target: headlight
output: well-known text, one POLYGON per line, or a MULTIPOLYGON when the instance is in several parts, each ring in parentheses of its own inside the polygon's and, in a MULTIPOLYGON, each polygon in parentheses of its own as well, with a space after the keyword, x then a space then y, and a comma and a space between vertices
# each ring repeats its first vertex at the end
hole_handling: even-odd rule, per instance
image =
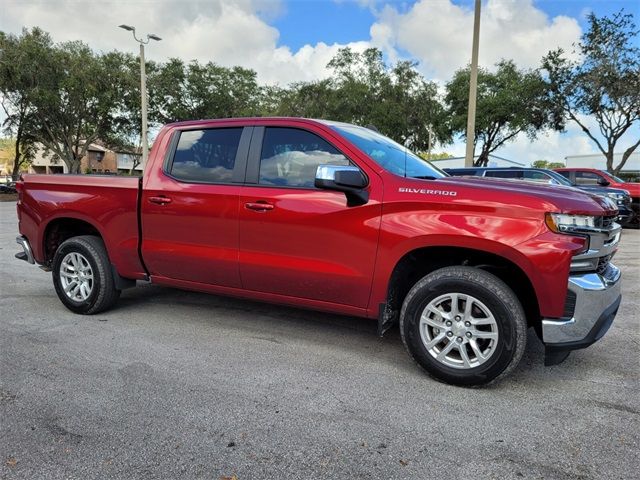
POLYGON ((607 196, 615 200, 624 200, 625 196, 623 193, 617 193, 613 192, 615 193, 607 193, 607 196))
POLYGON ((565 233, 578 232, 583 229, 593 229, 596 225, 596 219, 599 217, 583 215, 575 215, 555 213, 547 213, 545 219, 546 223, 550 230, 557 233, 565 233))

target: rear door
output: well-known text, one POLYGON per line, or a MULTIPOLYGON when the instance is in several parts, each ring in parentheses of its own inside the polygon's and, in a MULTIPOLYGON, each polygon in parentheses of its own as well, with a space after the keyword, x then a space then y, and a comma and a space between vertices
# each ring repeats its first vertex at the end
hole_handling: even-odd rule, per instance
POLYGON ((603 178, 602 176, 594 172, 588 171, 575 171, 575 183, 579 185, 599 185, 599 183, 603 178))
POLYGON ((238 264, 238 215, 239 195, 246 168, 246 162, 252 127, 222 126, 214 128, 191 128, 175 131, 162 168, 152 169, 145 179, 141 201, 141 221, 143 232, 142 256, 150 275, 194 282, 233 287, 240 287, 238 264))
POLYGON ((369 202, 365 205, 349 207, 344 193, 314 188, 315 171, 320 164, 353 165, 346 154, 311 127, 306 128, 268 127, 255 127, 247 170, 247 181, 240 199, 240 270, 243 288, 251 290, 335 303, 363 308, 367 307, 374 270, 381 211, 382 185, 378 176, 371 172, 364 172, 369 179, 369 202))

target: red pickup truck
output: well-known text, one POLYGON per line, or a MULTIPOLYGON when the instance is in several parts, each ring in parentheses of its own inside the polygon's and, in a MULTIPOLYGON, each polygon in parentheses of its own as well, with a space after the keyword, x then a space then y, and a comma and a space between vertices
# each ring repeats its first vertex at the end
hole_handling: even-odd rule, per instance
POLYGON ((636 182, 627 182, 612 174, 606 171, 590 168, 557 168, 556 171, 561 174, 574 183, 581 185, 597 185, 625 190, 629 192, 632 200, 631 208, 635 215, 630 224, 640 229, 640 183, 636 182))
POLYGON ((17 185, 20 252, 17 257, 51 270, 58 298, 74 313, 93 314, 112 307, 122 291, 140 281, 377 319, 379 335, 398 322, 404 344, 415 361, 438 380, 461 385, 485 384, 514 369, 525 349, 527 327, 534 327, 546 347, 546 363, 561 363, 571 349, 586 347, 600 338, 611 325, 621 300, 620 271, 610 261, 617 248, 621 229, 615 222, 617 210, 612 201, 567 187, 559 188, 513 181, 451 177, 372 129, 336 122, 280 118, 247 118, 176 123, 164 127, 155 142, 143 178, 80 176, 25 175, 17 185))

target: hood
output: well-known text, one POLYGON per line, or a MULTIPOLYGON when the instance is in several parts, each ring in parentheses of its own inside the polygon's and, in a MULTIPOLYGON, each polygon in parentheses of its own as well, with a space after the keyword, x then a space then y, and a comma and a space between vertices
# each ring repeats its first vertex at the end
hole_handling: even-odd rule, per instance
POLYGON ((591 215, 615 215, 618 209, 614 202, 608 198, 568 186, 539 184, 518 180, 471 177, 461 177, 446 177, 436 180, 439 186, 450 188, 463 187, 487 190, 489 196, 491 191, 500 192, 501 196, 512 196, 527 197, 541 201, 547 204, 552 204, 558 213, 565 213, 591 215))
POLYGON ((628 191, 632 197, 636 198, 640 197, 640 183, 633 182, 629 182, 627 183, 619 184, 615 187, 628 191))
POLYGON ((605 195, 610 193, 630 195, 629 191, 622 188, 614 187, 615 188, 609 187, 603 187, 595 185, 575 185, 574 187, 582 190, 592 192, 599 195, 605 195))

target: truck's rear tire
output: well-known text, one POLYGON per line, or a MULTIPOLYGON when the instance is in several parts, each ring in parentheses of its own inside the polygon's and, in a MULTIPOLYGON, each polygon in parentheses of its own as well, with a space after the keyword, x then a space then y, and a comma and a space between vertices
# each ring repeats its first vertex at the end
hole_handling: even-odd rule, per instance
POLYGON ((67 308, 75 313, 84 314, 95 314, 108 309, 114 305, 119 297, 121 291, 116 288, 110 262, 102 239, 95 236, 77 236, 67 240, 59 246, 54 256, 52 269, 54 286, 59 299, 67 308))
POLYGON ((500 279, 488 272, 473 267, 455 266, 440 269, 428 274, 413 286, 404 301, 400 318, 400 329, 403 342, 412 358, 430 375, 443 382, 457 385, 470 386, 484 385, 506 375, 517 366, 525 350, 527 325, 524 311, 514 292, 500 279))

